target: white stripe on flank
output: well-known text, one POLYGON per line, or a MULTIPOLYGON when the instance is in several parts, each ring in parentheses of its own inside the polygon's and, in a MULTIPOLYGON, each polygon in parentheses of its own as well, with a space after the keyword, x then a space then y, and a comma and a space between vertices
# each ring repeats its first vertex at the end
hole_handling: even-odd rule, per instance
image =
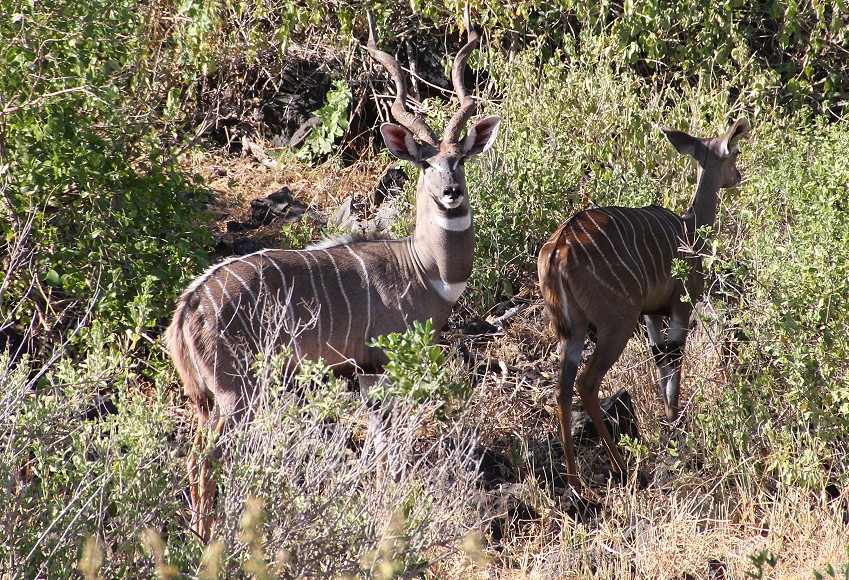
MULTIPOLYGON (((207 389, 198 359, 195 342, 194 341, 196 337, 188 335, 188 325, 183 324, 180 330, 180 333, 189 351, 189 357, 194 368, 196 377, 201 391, 206 393, 207 389)), ((205 313, 202 301, 198 301, 198 311, 203 322, 205 322, 205 313)), ((216 350, 216 362, 217 360, 217 348, 216 350)))
POLYGON ((660 258, 660 263, 656 267, 657 282, 659 281, 668 279, 670 272, 666 272, 662 270, 664 262, 665 254, 661 241, 657 232, 658 227, 662 227, 662 225, 657 226, 653 226, 649 218, 654 218, 653 212, 649 211, 645 212, 646 219, 645 221, 646 225, 645 234, 647 244, 649 238, 653 241, 657 250, 656 255, 660 258))
POLYGON ((667 242, 667 247, 671 249, 673 256, 678 254, 678 244, 676 238, 675 233, 670 237, 669 229, 667 226, 655 212, 649 212, 650 215, 658 225, 654 232, 661 231, 667 242))
POLYGON ((638 288, 641 293, 645 293, 646 287, 645 276, 641 277, 636 274, 642 273, 641 260, 638 264, 630 245, 628 244, 623 230, 616 219, 611 214, 602 211, 602 213, 608 217, 609 221, 616 229, 616 235, 608 234, 606 230, 603 232, 611 244, 622 265, 631 273, 638 285, 638 288), (628 256, 622 257, 619 252, 621 248, 628 256), (625 258, 631 259, 631 265, 625 258), (632 270, 631 266, 635 267, 636 271, 632 270))
MULTIPOLYGON (((197 289, 203 284, 215 273, 222 267, 237 261, 245 261, 245 256, 233 256, 228 258, 217 264, 211 266, 190 284, 184 292, 183 295, 187 295, 197 289)), ((260 251, 264 252, 265 250, 260 251)))
MULTIPOLYGON (((224 325, 225 330, 230 328, 229 327, 237 316, 242 325, 246 335, 252 335, 252 327, 249 322, 242 313, 241 300, 236 301, 235 302, 218 276, 213 277, 213 278, 219 286, 226 299, 226 303, 222 303, 219 313, 219 319, 224 322, 220 315, 220 311, 223 311, 224 305, 230 305, 233 309, 233 314, 229 322, 224 325)), ((211 297, 209 290, 209 286, 208 284, 203 287, 211 297)))
MULTIPOLYGON (((596 256, 601 256, 607 266, 608 270, 618 282, 622 290, 623 295, 627 296, 628 291, 626 286, 611 262, 598 245, 595 239, 587 232, 582 223, 578 220, 578 225, 590 241, 595 249, 596 256)), ((597 280, 602 283, 607 287, 615 292, 615 291, 609 284, 605 283, 602 275, 600 275, 596 267, 593 257, 585 247, 593 271, 596 275, 597 280)), ((585 214, 589 217, 589 213, 585 214)))
MULTIPOLYGON (((592 218, 592 213, 586 214, 596 227, 599 232, 607 239, 616 257, 617 262, 623 266, 630 274, 634 278, 638 285, 642 288, 641 281, 635 272, 621 256, 617 247, 617 240, 612 238, 604 229, 600 228, 597 222, 592 218)), ((621 234, 618 238, 621 239, 621 234)), ((607 259, 606 255, 604 259, 607 259)))
POLYGON ((350 245, 346 245, 345 247, 348 251, 360 264, 365 278, 364 283, 364 288, 366 292, 367 304, 366 303, 367 315, 367 320, 364 332, 364 342, 368 342, 372 324, 371 320, 372 316, 371 295, 371 288, 368 271, 364 260, 354 251, 350 245))
POLYGON ((204 284, 201 288, 205 293, 213 307, 216 323, 216 327, 227 330, 232 323, 237 313, 235 309, 229 321, 225 322, 223 319, 222 314, 224 303, 217 305, 208 284, 204 284))
MULTIPOLYGON (((324 304, 329 320, 328 338, 325 344, 330 345, 330 340, 333 336, 334 322, 334 312, 333 301, 330 295, 329 290, 325 281, 324 270, 316 254, 312 252, 305 252, 305 254, 312 258, 315 262, 319 273, 320 285, 323 290, 325 298, 324 304)), ((321 323, 322 319, 318 322, 321 323)))
MULTIPOLYGON (((566 253, 567 259, 571 259, 575 264, 576 266, 580 265, 577 251, 574 249, 572 240, 567 239, 565 243, 566 249, 568 249, 568 253, 566 253)), ((555 257, 558 261, 559 259, 561 248, 559 246, 555 251, 555 257)))
MULTIPOLYGON (((558 291, 561 303, 561 312, 566 326, 571 328, 571 323, 572 325, 569 309, 569 302, 564 285, 565 281, 563 276, 556 276, 558 291)), ((581 362, 579 358, 578 363, 581 362)))
POLYGON ((682 251, 690 256, 692 248, 689 245, 690 242, 686 239, 686 234, 682 220, 677 216, 665 213, 662 214, 664 223, 666 224, 668 230, 676 241, 676 253, 680 254, 682 251))
POLYGON ((456 217, 449 217, 442 214, 438 213, 432 217, 434 223, 444 230, 461 232, 460 231, 467 231, 471 226, 472 222, 472 216, 470 212, 462 216, 456 217))
POLYGON ((656 283, 663 277, 658 266, 656 254, 660 251, 658 246, 658 252, 654 252, 649 249, 647 245, 646 234, 651 234, 651 230, 650 225, 644 220, 643 215, 644 211, 641 209, 636 209, 626 214, 625 210, 620 209, 620 212, 628 218, 631 226, 634 231, 634 239, 635 247, 639 247, 641 255, 647 254, 651 262, 651 272, 648 271, 648 266, 644 264, 649 282, 650 287, 652 284, 651 279, 656 283), (642 243, 638 238, 636 230, 635 223, 639 223, 642 236, 642 243))
POLYGON ((642 277, 643 282, 641 286, 644 292, 648 293, 650 283, 645 262, 641 253, 637 245, 636 236, 636 232, 630 219, 630 215, 626 213, 624 216, 617 218, 615 208, 606 208, 609 217, 616 227, 624 246, 642 277), (625 237, 624 226, 620 228, 620 222, 628 226, 631 231, 631 239, 630 243, 625 237))
POLYGON ((344 346, 347 350, 350 344, 350 335, 352 323, 352 310, 350 301, 346 292, 344 286, 340 271, 331 253, 326 249, 321 249, 328 257, 331 261, 337 277, 339 288, 346 305, 348 312, 348 327, 344 344, 344 346))
MULTIPOLYGON (((581 248, 585 254, 592 270, 595 274, 596 270, 595 265, 591 254, 586 246, 586 244, 582 243, 575 238, 575 245, 581 248)), ((576 220, 573 222, 569 222, 573 225, 569 229, 574 229, 576 225, 586 234, 586 231, 580 223, 580 220, 576 220)), ((594 246, 595 242, 590 238, 594 246)))
POLYGON ((255 294, 245 280, 227 265, 222 268, 224 270, 230 275, 237 279, 243 288, 249 293, 251 297, 252 303, 257 304, 257 298, 255 294))
MULTIPOLYGON (((320 317, 321 303, 318 296, 318 292, 314 277, 312 265, 308 257, 311 252, 293 252, 302 257, 309 271, 310 283, 313 295, 313 303, 316 309, 314 315, 316 319, 318 350, 318 356, 321 357, 323 343, 322 340, 322 326, 320 317)), ((305 306, 309 309, 309 305, 304 301, 305 306)))
POLYGON ((258 275, 262 278, 262 271, 259 265, 253 261, 248 259, 253 256, 258 255, 262 256, 264 253, 264 251, 260 251, 256 253, 248 256, 241 256, 238 261, 250 265, 256 271, 258 275))
POLYGON ((446 282, 441 279, 430 279, 429 282, 440 297, 447 302, 454 304, 462 294, 467 284, 465 281, 452 283, 446 282))

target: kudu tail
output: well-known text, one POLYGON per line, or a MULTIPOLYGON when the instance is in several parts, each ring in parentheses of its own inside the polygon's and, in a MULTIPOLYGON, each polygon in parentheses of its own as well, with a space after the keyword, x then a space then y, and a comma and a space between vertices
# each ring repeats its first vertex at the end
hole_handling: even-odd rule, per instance
POLYGON ((165 331, 165 345, 172 359, 179 376, 182 381, 186 395, 197 404, 199 411, 207 416, 212 405, 212 401, 200 375, 199 368, 201 363, 195 342, 195 338, 192 334, 191 327, 187 320, 188 315, 186 301, 181 297, 171 323, 165 331))
POLYGON ((551 249, 541 255, 538 264, 538 274, 541 292, 548 310, 551 323, 559 339, 569 338, 570 330, 566 310, 564 281, 560 271, 560 263, 562 256, 558 250, 563 250, 562 241, 568 222, 560 227, 550 238, 546 244, 551 249))

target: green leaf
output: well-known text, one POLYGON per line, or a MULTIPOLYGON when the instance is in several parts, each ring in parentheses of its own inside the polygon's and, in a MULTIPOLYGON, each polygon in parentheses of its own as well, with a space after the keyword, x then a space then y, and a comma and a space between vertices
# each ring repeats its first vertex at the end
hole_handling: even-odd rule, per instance
POLYGON ((50 269, 44 277, 44 282, 53 287, 61 287, 61 277, 56 270, 50 269))

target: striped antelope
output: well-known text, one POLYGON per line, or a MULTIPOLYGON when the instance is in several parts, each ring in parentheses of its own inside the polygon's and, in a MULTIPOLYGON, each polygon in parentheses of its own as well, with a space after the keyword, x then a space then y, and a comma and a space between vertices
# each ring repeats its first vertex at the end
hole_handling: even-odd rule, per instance
POLYGON ((572 394, 574 385, 601 438, 615 470, 624 474, 626 465, 603 420, 598 394, 603 377, 620 356, 643 315, 659 377, 659 386, 669 421, 677 419, 681 363, 694 301, 701 296, 704 284, 700 255, 703 245, 697 234, 697 228, 715 225, 719 189, 739 186, 741 176, 736 166, 739 140, 749 132, 749 123, 744 117, 735 122, 723 137, 709 139, 697 138, 680 131, 663 129, 664 133, 679 153, 693 157, 697 163, 697 187, 691 208, 681 217, 657 205, 640 208, 609 207, 592 209, 577 213, 557 230, 541 248, 537 262, 540 288, 560 344, 561 360, 556 399, 565 452, 568 481, 576 491, 580 490, 571 435, 572 394), (576 378, 586 336, 590 326, 596 330, 596 346, 581 375, 576 378), (686 261, 690 267, 686 280, 673 277, 671 271, 675 257, 686 261))
POLYGON ((366 346, 371 338, 402 331, 414 321, 432 319, 434 327, 441 328, 464 289, 473 265, 474 233, 464 170, 465 160, 492 147, 501 119, 494 115, 478 121, 461 139, 461 132, 477 108, 462 82, 466 63, 479 38, 470 25, 467 4, 466 21, 469 38, 455 58, 451 78, 461 106, 447 124, 441 141, 418 113, 407 111, 405 79, 395 58, 376 47, 373 21, 369 14, 368 52, 387 70, 398 92, 390 110, 399 124, 384 123, 380 129, 389 151, 421 169, 417 186, 415 230, 410 237, 396 240, 331 241, 305 250, 267 250, 229 259, 210 268, 192 283, 181 296, 166 335, 167 347, 188 395, 197 407, 198 428, 188 466, 190 492, 195 530, 205 541, 209 538, 215 486, 208 457, 198 464, 198 450, 207 425, 220 434, 226 422, 250 418, 250 406, 258 387, 247 367, 268 341, 291 352, 285 371, 295 373, 301 360, 323 360, 339 371, 380 368, 387 360, 382 351, 366 346))

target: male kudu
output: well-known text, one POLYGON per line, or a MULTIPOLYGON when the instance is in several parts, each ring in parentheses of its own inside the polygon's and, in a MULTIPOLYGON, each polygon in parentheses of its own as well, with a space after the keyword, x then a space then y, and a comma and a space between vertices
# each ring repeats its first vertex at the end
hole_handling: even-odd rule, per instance
POLYGON ((405 80, 396 59, 376 46, 373 20, 369 14, 368 53, 387 70, 397 89, 391 111, 399 125, 386 123, 379 128, 391 154, 421 169, 416 195, 416 221, 413 235, 404 239, 337 241, 302 250, 268 249, 229 259, 210 268, 192 283, 180 298, 166 336, 167 347, 188 395, 197 407, 198 423, 194 449, 187 465, 195 530, 204 540, 209 538, 215 486, 208 457, 198 462, 202 431, 209 426, 220 434, 226 423, 250 417, 250 405, 260 387, 249 371, 250 362, 270 342, 291 352, 285 371, 296 372, 300 361, 322 359, 337 370, 376 369, 387 361, 382 351, 367 346, 371 338, 405 330, 414 321, 432 320, 435 328, 442 328, 471 275, 474 251, 474 233, 464 168, 465 160, 492 147, 501 119, 494 115, 478 121, 461 139, 461 132, 477 108, 462 82, 467 59, 479 41, 466 10, 466 25, 470 38, 456 55, 451 76, 460 107, 447 124, 441 141, 420 115, 407 109, 405 80))
POLYGON ((578 491, 579 487, 571 431, 572 393, 575 386, 616 470, 623 474, 627 467, 604 422, 598 396, 603 377, 620 356, 638 324, 640 316, 644 317, 659 377, 659 386, 669 421, 677 419, 681 363, 694 301, 702 296, 704 281, 700 253, 703 248, 697 230, 715 223, 719 188, 737 187, 742 179, 737 168, 738 141, 749 132, 749 122, 740 118, 722 137, 705 139, 674 130, 662 130, 679 153, 693 157, 697 163, 697 187, 691 208, 681 217, 657 205, 640 208, 610 207, 591 209, 577 213, 557 230, 541 248, 537 263, 540 288, 561 347, 561 360, 556 399, 565 453, 568 482, 578 491), (596 330, 596 346, 581 375, 577 376, 587 332, 591 326, 596 330), (676 257, 689 264, 689 274, 683 280, 672 275, 673 261, 676 257))

